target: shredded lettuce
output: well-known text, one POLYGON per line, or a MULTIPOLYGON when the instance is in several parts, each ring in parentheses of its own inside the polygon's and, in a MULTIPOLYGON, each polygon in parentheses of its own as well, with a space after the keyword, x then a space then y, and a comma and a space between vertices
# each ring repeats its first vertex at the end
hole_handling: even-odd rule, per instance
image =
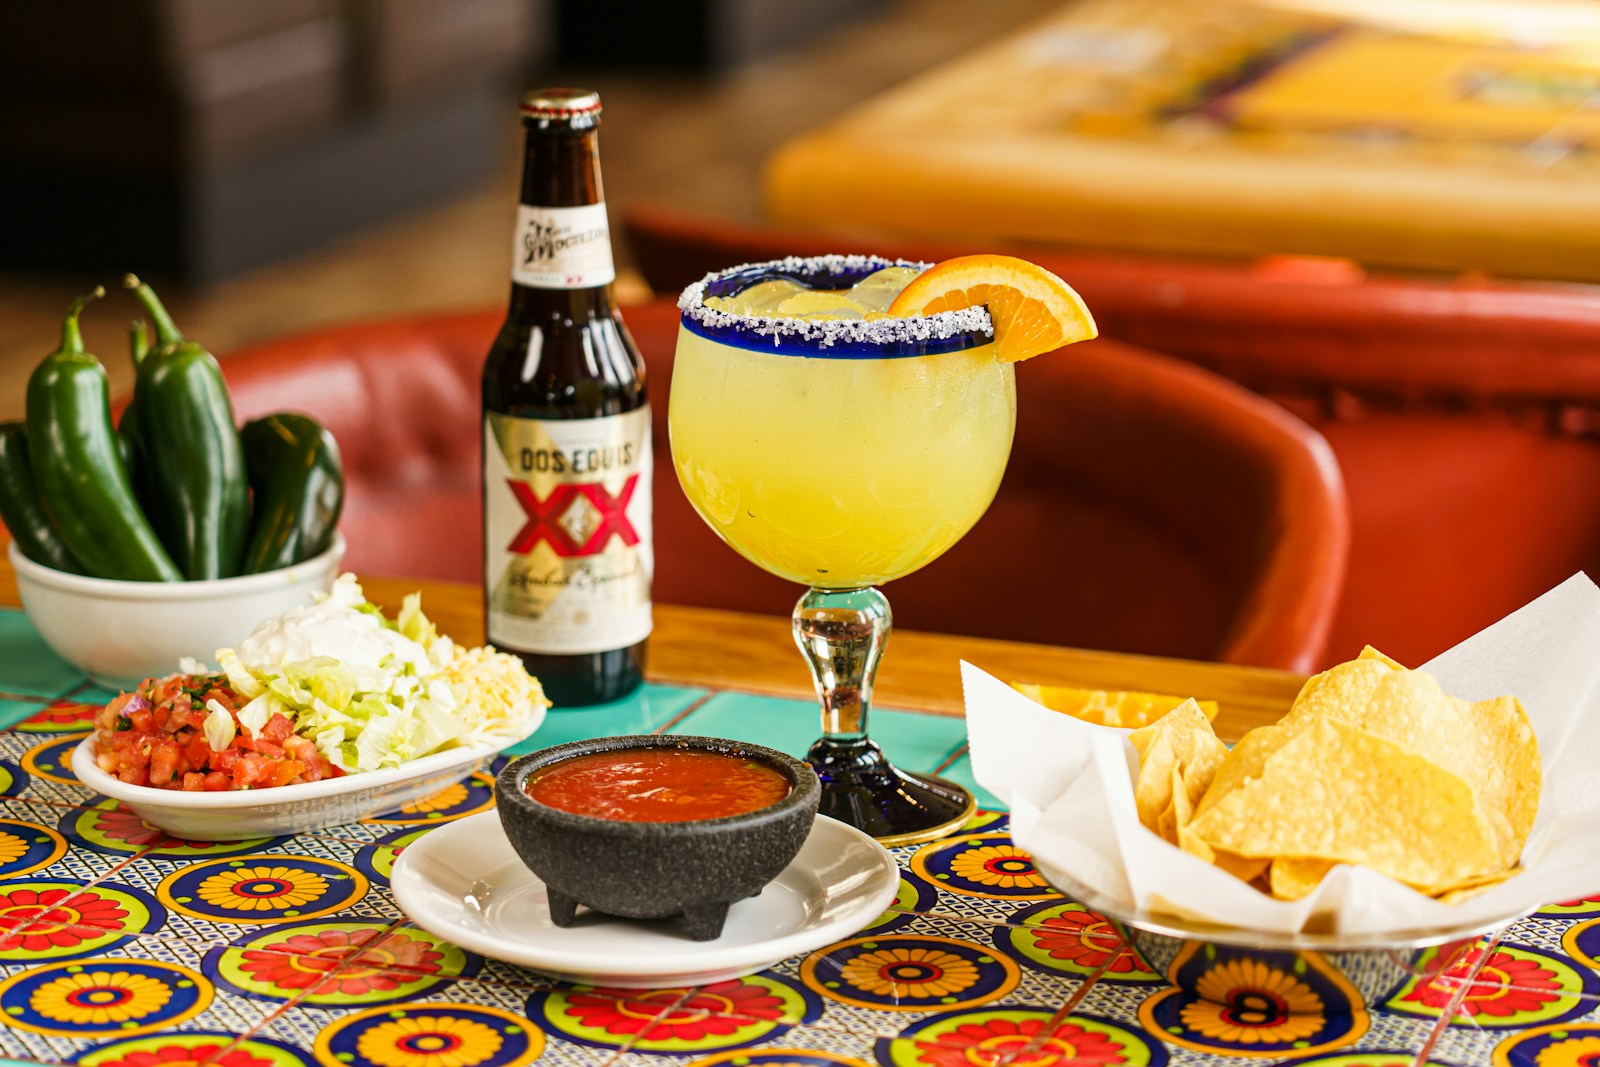
POLYGON ((230 687, 242 697, 248 700, 258 697, 265 691, 263 686, 249 670, 240 662, 236 652, 229 647, 217 651, 217 658, 228 680, 230 687))
POLYGON ((366 599, 353 575, 342 575, 322 601, 261 624, 237 649, 219 649, 216 657, 234 690, 248 701, 238 714, 240 724, 254 737, 275 712, 289 717, 297 734, 310 739, 330 762, 349 773, 391 767, 451 746, 494 742, 509 745, 533 732, 548 705, 537 682, 529 677, 518 660, 487 648, 462 649, 440 634, 422 610, 418 593, 408 596, 394 621, 366 599))
POLYGON ((395 623, 396 628, 403 635, 426 648, 430 648, 438 640, 439 636, 433 623, 423 613, 420 606, 420 593, 413 592, 405 597, 395 623))
POLYGON ((257 737, 277 708, 274 699, 268 694, 263 694, 251 700, 238 710, 237 717, 238 721, 252 739, 257 737))

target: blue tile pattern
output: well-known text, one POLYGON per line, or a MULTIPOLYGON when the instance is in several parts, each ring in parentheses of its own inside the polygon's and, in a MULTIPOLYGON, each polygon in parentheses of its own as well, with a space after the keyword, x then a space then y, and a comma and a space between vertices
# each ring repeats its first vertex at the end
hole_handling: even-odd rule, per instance
MULTIPOLYGON (((63 758, 84 728, 84 708, 108 697, 39 650, 20 613, 0 615, 0 1066, 153 1067, 191 1057, 222 1067, 523 1067, 527 1064, 686 1067, 927 1067, 1095 1064, 1203 1066, 1241 1061, 1357 1067, 1421 1062, 1437 1065, 1580 1063, 1600 1050, 1600 903, 1551 907, 1440 962, 1420 958, 1381 989, 1334 958, 1237 958, 1225 952, 1182 956, 1164 973, 1152 969, 1116 925, 1051 890, 1008 836, 1005 814, 984 810, 954 839, 893 850, 902 870, 901 894, 885 915, 857 934, 747 977, 693 988, 629 990, 580 987, 462 950, 409 924, 387 883, 394 857, 414 839, 490 801, 492 779, 468 783, 467 795, 405 812, 295 837, 199 848, 174 841, 73 781, 63 758), (1169 985, 1176 975, 1187 989, 1222 989, 1215 1000, 1169 985)), ((817 732, 817 709, 805 701, 654 685, 604 708, 552 712, 543 730, 511 753, 584 737, 665 730, 731 736, 802 754, 817 732)), ((961 719, 889 710, 874 711, 873 732, 901 765, 973 784, 961 719)))

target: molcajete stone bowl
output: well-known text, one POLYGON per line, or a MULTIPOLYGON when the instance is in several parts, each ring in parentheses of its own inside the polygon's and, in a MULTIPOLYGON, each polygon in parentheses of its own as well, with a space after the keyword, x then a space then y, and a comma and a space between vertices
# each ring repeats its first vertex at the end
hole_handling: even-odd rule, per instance
POLYGON ((757 894, 793 860, 810 832, 820 800, 820 785, 811 766, 776 750, 727 739, 676 735, 631 735, 571 742, 520 757, 503 768, 497 777, 497 807, 508 840, 528 868, 545 883, 552 921, 558 926, 571 926, 579 903, 604 914, 636 919, 678 919, 680 929, 695 941, 719 937, 730 904, 757 894), (578 756, 636 748, 694 749, 754 760, 779 772, 791 784, 789 795, 767 807, 727 817, 674 822, 634 822, 570 813, 535 801, 524 791, 527 777, 538 770, 578 756))

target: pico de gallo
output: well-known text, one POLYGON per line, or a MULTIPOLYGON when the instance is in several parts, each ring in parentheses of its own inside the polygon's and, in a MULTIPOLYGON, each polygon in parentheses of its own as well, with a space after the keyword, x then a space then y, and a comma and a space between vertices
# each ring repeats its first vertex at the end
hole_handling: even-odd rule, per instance
POLYGON ((175 674, 169 677, 146 679, 132 692, 119 695, 98 712, 95 722, 95 760, 101 770, 128 784, 186 791, 221 791, 279 786, 342 776, 345 772, 328 760, 311 740, 297 735, 289 717, 273 712, 258 731, 252 732, 240 723, 237 712, 246 703, 229 684, 225 674, 175 674))

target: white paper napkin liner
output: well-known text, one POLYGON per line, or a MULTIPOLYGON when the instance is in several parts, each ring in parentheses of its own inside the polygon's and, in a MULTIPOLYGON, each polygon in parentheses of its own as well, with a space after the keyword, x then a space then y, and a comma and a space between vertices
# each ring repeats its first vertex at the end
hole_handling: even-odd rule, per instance
POLYGON ((1269 932, 1298 932, 1315 916, 1317 930, 1367 934, 1486 922, 1548 903, 1600 891, 1600 590, 1582 573, 1425 665, 1451 694, 1475 700, 1511 693, 1522 699, 1540 742, 1545 774, 1540 813, 1523 855, 1525 873, 1455 906, 1445 905, 1363 867, 1337 866, 1310 896, 1294 902, 1276 900, 1157 837, 1138 822, 1132 796, 1138 761, 1124 730, 1095 726, 1042 707, 969 663, 961 665, 975 779, 1010 806, 1012 838, 1047 865, 1062 870, 1127 913, 1145 911, 1269 932))

